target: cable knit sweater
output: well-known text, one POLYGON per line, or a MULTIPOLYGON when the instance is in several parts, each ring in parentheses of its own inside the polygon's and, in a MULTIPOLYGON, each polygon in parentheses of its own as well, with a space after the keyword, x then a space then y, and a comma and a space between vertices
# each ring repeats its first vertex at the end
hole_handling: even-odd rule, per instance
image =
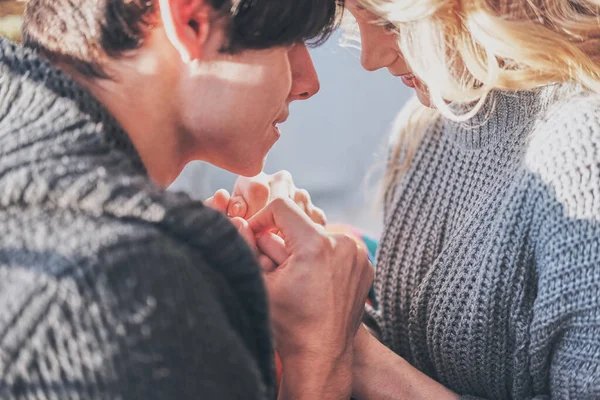
POLYGON ((31 52, 0 38, 0 309, 0 399, 265 399, 273 396, 273 362, 265 292, 254 257, 234 227, 221 215, 184 196, 159 190, 150 181, 128 137, 106 111, 86 90, 31 52))
POLYGON ((375 287, 380 306, 374 314, 385 344, 420 370, 468 399, 600 399, 600 97, 573 87, 550 86, 536 91, 494 94, 475 118, 467 123, 457 123, 440 118, 429 127, 407 174, 388 191, 384 211, 385 227, 378 256, 375 287))

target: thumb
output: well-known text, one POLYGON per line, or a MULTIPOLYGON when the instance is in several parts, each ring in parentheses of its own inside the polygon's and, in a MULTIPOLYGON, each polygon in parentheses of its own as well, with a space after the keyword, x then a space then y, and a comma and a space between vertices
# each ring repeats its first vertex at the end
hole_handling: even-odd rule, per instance
POLYGON ((257 248, 276 264, 279 265, 283 264, 289 256, 289 254, 286 248, 285 243, 282 238, 275 234, 271 233, 265 233, 256 237, 257 248))
POLYGON ((284 237, 288 250, 297 246, 302 246, 307 240, 319 235, 319 231, 316 226, 310 219, 293 201, 288 198, 277 198, 251 218, 248 221, 250 229, 257 235, 275 229, 281 231, 284 237))
POLYGON ((235 196, 230 199, 229 205, 227 209, 227 214, 233 217, 238 217, 245 218, 247 211, 247 204, 242 196, 235 196))
POLYGON ((219 211, 224 214, 227 212, 227 208, 230 201, 230 195, 228 191, 224 189, 220 189, 213 196, 203 202, 205 206, 210 207, 219 211))

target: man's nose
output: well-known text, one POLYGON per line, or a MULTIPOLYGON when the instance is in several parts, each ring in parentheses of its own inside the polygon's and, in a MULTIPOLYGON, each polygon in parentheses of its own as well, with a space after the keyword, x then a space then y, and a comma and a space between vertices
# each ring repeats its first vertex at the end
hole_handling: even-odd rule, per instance
POLYGON ((292 77, 292 85, 290 93, 290 97, 291 101, 298 100, 304 100, 308 99, 317 93, 320 89, 320 85, 317 73, 315 69, 309 52, 305 44, 298 44, 290 50, 289 55, 292 77))

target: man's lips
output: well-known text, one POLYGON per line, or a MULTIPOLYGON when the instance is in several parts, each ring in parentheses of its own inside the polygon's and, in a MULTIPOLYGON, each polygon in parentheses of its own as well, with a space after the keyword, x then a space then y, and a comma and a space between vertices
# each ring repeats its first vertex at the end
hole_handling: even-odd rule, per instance
POLYGON ((289 115, 289 113, 285 113, 285 114, 281 116, 275 121, 274 121, 272 125, 275 126, 279 124, 283 123, 288 119, 289 115))

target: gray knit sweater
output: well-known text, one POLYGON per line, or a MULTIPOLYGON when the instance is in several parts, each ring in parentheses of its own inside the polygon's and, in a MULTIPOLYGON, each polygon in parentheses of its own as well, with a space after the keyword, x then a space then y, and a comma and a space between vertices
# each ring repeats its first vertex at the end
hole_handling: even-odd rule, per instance
POLYGON ((0 399, 166 399, 267 399, 273 394, 273 365, 266 298, 257 262, 236 230, 222 215, 185 196, 159 190, 150 181, 128 137, 106 111, 87 91, 31 52, 0 38, 0 399))
POLYGON ((420 370, 466 398, 505 399, 600 399, 600 97, 576 88, 551 86, 536 91, 494 94, 482 111, 469 123, 456 123, 441 118, 430 126, 407 174, 388 191, 384 210, 385 226, 378 257, 375 287, 380 306, 375 316, 385 344, 420 370))

